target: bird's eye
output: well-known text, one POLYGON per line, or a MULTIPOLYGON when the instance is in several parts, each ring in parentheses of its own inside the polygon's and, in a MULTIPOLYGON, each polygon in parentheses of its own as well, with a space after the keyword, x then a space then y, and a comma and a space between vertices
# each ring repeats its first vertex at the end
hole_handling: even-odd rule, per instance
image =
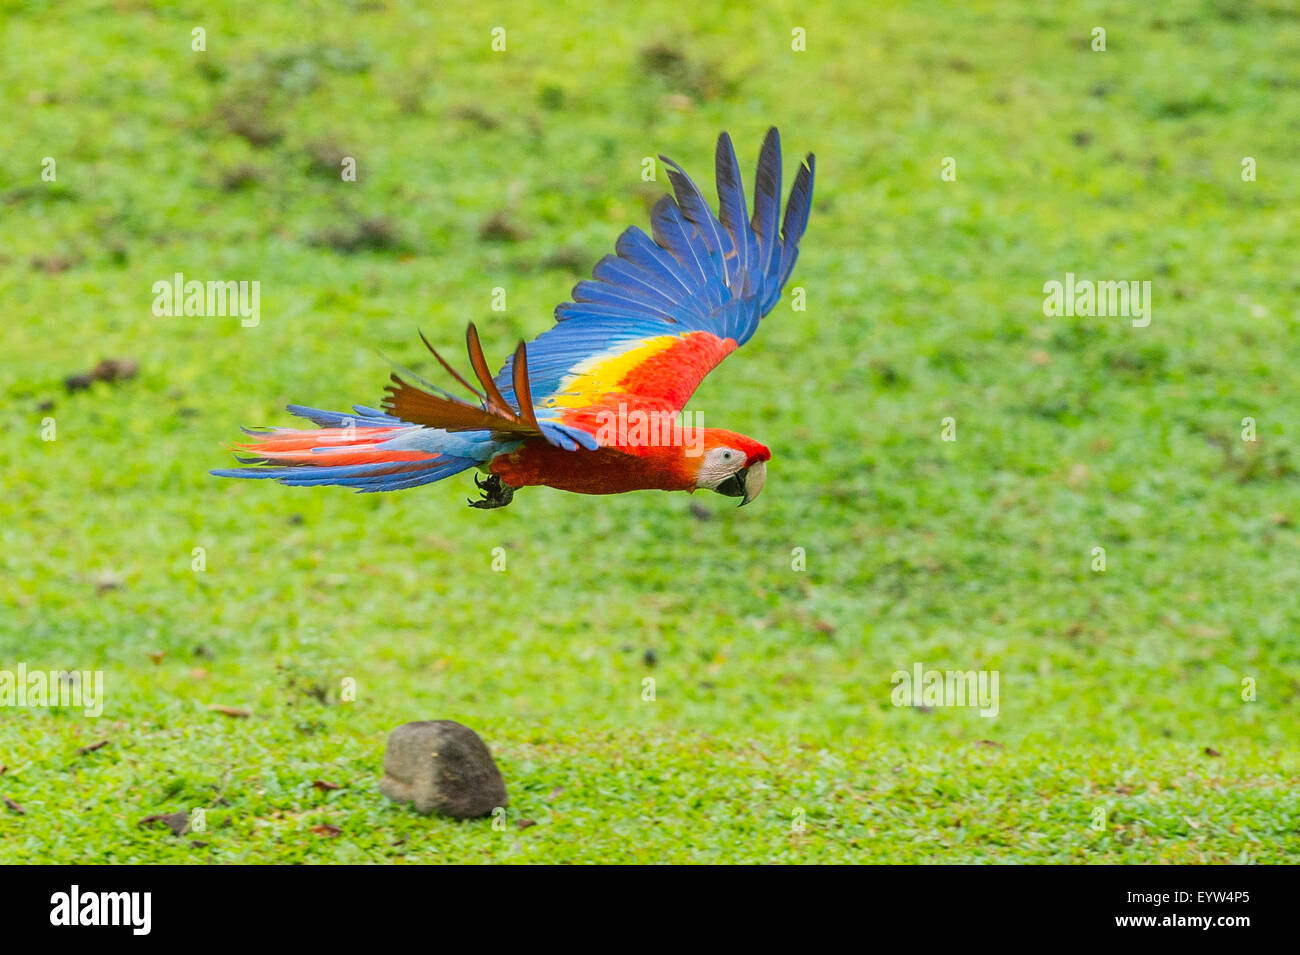
POLYGON ((729 451, 724 451, 722 456, 724 460, 729 461, 732 457, 732 453, 729 451))

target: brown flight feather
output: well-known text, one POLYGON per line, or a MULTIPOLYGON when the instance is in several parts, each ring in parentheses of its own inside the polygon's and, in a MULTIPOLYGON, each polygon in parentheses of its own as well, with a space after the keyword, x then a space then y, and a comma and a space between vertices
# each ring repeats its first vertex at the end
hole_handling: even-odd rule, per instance
POLYGON ((467 329, 467 344, 470 360, 475 373, 487 394, 486 400, 489 409, 510 420, 519 421, 518 416, 505 401, 495 383, 483 353, 475 325, 471 321, 467 329))
POLYGON ((508 418, 491 410, 480 409, 470 404, 434 395, 408 383, 393 373, 383 404, 384 409, 404 421, 454 432, 481 430, 513 434, 536 434, 538 430, 515 417, 508 418))
POLYGON ((526 348, 525 343, 520 342, 515 352, 512 367, 514 392, 519 408, 519 416, 523 421, 534 429, 541 431, 534 410, 527 368, 526 348))
POLYGON ((472 385, 447 362, 428 341, 420 330, 420 337, 428 349, 448 373, 459 383, 482 401, 486 401, 486 397, 472 385))

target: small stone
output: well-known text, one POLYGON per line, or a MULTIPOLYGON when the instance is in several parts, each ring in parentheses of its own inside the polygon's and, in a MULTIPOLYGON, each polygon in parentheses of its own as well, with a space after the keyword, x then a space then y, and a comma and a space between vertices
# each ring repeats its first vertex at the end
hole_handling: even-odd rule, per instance
POLYGON ((382 794, 397 802, 411 802, 422 815, 434 812, 460 819, 488 816, 495 808, 509 805, 505 785, 487 746, 475 732, 453 720, 408 722, 392 731, 388 738, 384 761, 385 774, 379 787, 382 794))

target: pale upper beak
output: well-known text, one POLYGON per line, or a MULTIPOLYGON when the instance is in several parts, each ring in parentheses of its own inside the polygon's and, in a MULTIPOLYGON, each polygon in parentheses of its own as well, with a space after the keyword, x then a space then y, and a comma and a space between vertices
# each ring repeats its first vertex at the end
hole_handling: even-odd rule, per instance
POLYGON ((739 506, 744 506, 759 496, 765 483, 766 475, 766 462, 760 460, 749 466, 746 470, 743 478, 744 496, 739 506))
POLYGON ((743 497, 740 506, 747 504, 757 497, 764 486, 766 475, 766 461, 758 461, 753 464, 739 470, 716 487, 715 491, 726 496, 743 497))

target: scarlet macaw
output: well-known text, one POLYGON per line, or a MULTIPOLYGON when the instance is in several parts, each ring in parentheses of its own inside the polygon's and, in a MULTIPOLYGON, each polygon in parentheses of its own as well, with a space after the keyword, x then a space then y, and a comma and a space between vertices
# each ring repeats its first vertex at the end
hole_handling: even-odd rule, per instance
POLYGON ((435 482, 477 466, 488 478, 474 481, 484 494, 472 507, 501 507, 522 487, 542 485, 579 493, 604 494, 646 489, 683 490, 707 489, 750 502, 763 489, 770 450, 750 437, 722 429, 701 428, 688 441, 682 428, 635 426, 676 419, 704 376, 753 335, 762 317, 774 307, 793 268, 810 213, 815 163, 812 153, 798 171, 778 234, 782 168, 779 133, 772 127, 763 141, 756 176, 754 213, 750 220, 731 137, 722 132, 715 153, 720 216, 715 216, 696 185, 678 165, 662 155, 676 198, 665 195, 651 211, 653 240, 637 227, 628 228, 592 273, 555 312, 557 324, 517 350, 493 379, 471 322, 467 332, 468 352, 480 392, 424 341, 446 372, 478 398, 472 404, 406 371, 418 386, 393 373, 382 410, 355 405, 352 415, 291 405, 286 409, 317 424, 319 430, 244 430, 260 440, 235 447, 254 455, 239 460, 250 467, 212 471, 223 477, 272 478, 291 486, 342 485, 366 492, 398 490, 435 482))

